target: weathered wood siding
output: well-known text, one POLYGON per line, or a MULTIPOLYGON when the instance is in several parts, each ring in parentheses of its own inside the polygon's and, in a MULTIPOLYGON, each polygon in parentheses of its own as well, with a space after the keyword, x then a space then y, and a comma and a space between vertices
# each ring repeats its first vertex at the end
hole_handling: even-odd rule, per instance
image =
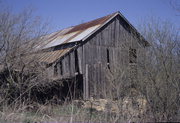
MULTIPOLYGON (((127 69, 131 68, 129 64, 129 49, 130 47, 138 50, 140 46, 138 42, 138 39, 134 36, 132 32, 130 32, 126 22, 118 16, 117 16, 100 30, 91 36, 90 38, 83 42, 84 44, 80 46, 79 47, 68 54, 58 62, 56 64, 58 67, 58 74, 57 76, 62 78, 66 78, 75 76, 77 74, 82 74, 83 76, 83 84, 84 98, 88 98, 92 96, 97 97, 102 97, 106 96, 109 90, 107 90, 108 83, 107 74, 107 69, 110 69, 110 71, 115 71, 113 70, 125 68, 127 69), (108 63, 109 61, 109 65, 108 67, 108 63)), ((136 72, 137 66, 133 67, 134 71, 136 72)), ((127 76, 131 76, 131 74, 127 74, 127 76)))
POLYGON ((130 65, 129 62, 129 47, 133 48, 137 50, 141 46, 138 44, 138 40, 134 37, 133 33, 128 31, 128 27, 126 27, 125 22, 119 18, 117 17, 101 30, 98 32, 91 38, 82 46, 84 50, 83 51, 84 56, 83 57, 83 74, 89 75, 88 76, 84 76, 84 83, 88 83, 87 86, 88 90, 84 90, 87 91, 83 97, 88 98, 92 96, 97 98, 106 96, 109 91, 107 87, 108 86, 107 69, 108 69, 107 65, 108 61, 107 59, 109 59, 109 66, 111 71, 124 68, 129 69, 129 76, 127 73, 127 77, 132 75, 136 76, 137 65, 136 64, 130 65), (109 58, 107 58, 107 49, 109 53, 109 58))

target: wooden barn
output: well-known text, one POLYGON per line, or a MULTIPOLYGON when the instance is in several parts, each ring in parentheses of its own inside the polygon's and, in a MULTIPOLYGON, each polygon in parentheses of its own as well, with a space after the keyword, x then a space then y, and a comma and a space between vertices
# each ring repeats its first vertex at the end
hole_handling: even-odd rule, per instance
POLYGON ((43 63, 47 64, 48 75, 55 80, 66 80, 71 83, 75 83, 76 87, 75 90, 80 92, 83 98, 87 99, 91 97, 104 97, 109 91, 107 87, 109 82, 114 80, 108 79, 107 74, 115 72, 122 71, 121 69, 126 70, 127 77, 132 78, 136 78, 138 69, 138 63, 142 63, 145 47, 148 46, 148 43, 137 31, 120 12, 118 12, 99 18, 95 20, 91 21, 67 28, 62 30, 45 36, 43 41, 38 43, 35 48, 42 50, 42 52, 37 53, 38 59, 43 63))

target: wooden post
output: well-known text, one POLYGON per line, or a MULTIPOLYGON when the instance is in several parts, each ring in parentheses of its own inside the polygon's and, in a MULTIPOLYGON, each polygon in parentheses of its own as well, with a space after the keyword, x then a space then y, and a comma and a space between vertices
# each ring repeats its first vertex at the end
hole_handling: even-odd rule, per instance
POLYGON ((84 94, 84 99, 88 99, 89 97, 89 89, 88 76, 88 64, 86 64, 85 71, 85 77, 84 81, 85 79, 83 86, 84 84, 84 90, 83 88, 84 91, 83 96, 84 94))

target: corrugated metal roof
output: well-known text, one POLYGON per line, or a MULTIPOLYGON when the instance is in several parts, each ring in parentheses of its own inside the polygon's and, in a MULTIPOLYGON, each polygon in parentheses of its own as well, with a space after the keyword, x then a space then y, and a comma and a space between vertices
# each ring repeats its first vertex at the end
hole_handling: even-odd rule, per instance
POLYGON ((36 48, 44 49, 52 47, 63 44, 73 42, 79 41, 81 40, 90 34, 97 29, 102 25, 108 20, 116 14, 112 14, 107 16, 106 16, 92 21, 75 26, 68 28, 62 30, 48 35, 44 36, 42 41, 37 44, 36 48))
MULTIPOLYGON (((101 18, 88 22, 75 26, 67 28, 62 30, 42 37, 42 41, 41 41, 34 47, 38 50, 42 50, 65 44, 74 42, 83 41, 85 40, 95 32, 106 24, 113 18, 118 15, 122 17, 133 30, 137 31, 124 17, 120 12, 117 12, 101 18)), ((47 63, 49 64, 54 62, 74 48, 76 46, 71 46, 71 47, 63 49, 53 51, 45 52, 41 52, 36 54, 40 61, 43 62, 47 63)), ((141 36, 139 33, 137 34, 141 36)), ((144 40, 145 42, 145 39, 144 40)))
MULTIPOLYGON (((81 41, 85 38, 92 34, 95 31, 105 24, 105 23, 117 14, 118 13, 116 13, 109 15, 89 22, 88 22, 75 26, 64 29, 42 37, 42 40, 34 47, 38 50, 41 50, 54 47, 60 45, 64 44, 69 43, 80 41, 81 41)), ((61 57, 67 53, 72 49, 74 48, 74 46, 72 47, 58 50, 46 52, 40 52, 36 54, 36 58, 38 58, 40 62, 44 62, 49 64, 54 62, 61 57)))
POLYGON ((47 52, 41 52, 36 54, 36 59, 37 57, 39 61, 42 62, 49 64, 54 62, 58 59, 60 58, 72 49, 74 47, 70 48, 69 48, 58 50, 47 52))

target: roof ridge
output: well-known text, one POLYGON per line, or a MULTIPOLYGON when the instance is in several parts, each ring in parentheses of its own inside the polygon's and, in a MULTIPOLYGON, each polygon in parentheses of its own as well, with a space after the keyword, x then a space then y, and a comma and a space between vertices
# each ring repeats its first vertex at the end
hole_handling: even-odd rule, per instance
POLYGON ((56 34, 57 34, 66 29, 73 28, 77 26, 78 26, 89 23, 93 21, 99 20, 106 17, 115 15, 115 14, 119 13, 120 15, 120 13, 121 12, 118 11, 114 12, 110 14, 104 16, 98 17, 100 18, 97 18, 84 22, 83 23, 70 26, 63 28, 59 30, 57 30, 48 34, 44 35, 45 36, 56 34))
POLYGON ((109 14, 105 16, 104 16, 94 19, 91 20, 80 24, 78 24, 74 26, 71 27, 74 28, 66 33, 66 34, 77 31, 78 30, 85 30, 83 29, 86 28, 87 29, 89 27, 93 27, 91 26, 97 25, 97 23, 101 24, 107 21, 108 20, 118 12, 110 14, 109 14), (78 27, 83 27, 84 25, 84 28, 77 28, 78 27), (78 29, 76 30, 75 28, 76 28, 78 29))
POLYGON ((44 49, 56 46, 57 45, 59 45, 70 42, 74 42, 82 40, 82 41, 91 35, 97 30, 103 26, 101 25, 104 25, 117 15, 120 12, 114 12, 116 13, 109 14, 87 22, 77 25, 66 28, 63 29, 52 33, 45 36, 46 39, 47 40, 42 42, 38 45, 42 45, 42 49, 44 49))
POLYGON ((83 23, 72 26, 70 27, 73 27, 83 24, 89 23, 93 21, 101 19, 106 17, 111 16, 117 13, 118 12, 116 12, 103 16, 97 18, 84 22, 83 23))

